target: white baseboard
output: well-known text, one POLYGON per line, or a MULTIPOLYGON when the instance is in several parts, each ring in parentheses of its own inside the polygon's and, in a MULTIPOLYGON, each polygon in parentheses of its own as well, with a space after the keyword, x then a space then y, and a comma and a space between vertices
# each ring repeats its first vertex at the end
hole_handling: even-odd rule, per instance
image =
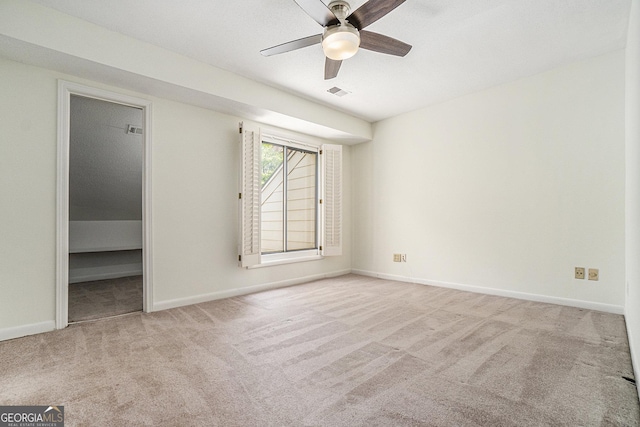
POLYGON ((520 292, 486 287, 474 285, 413 278, 403 276, 387 274, 363 270, 353 269, 351 273, 367 276, 397 281, 448 288, 477 293, 500 296, 518 299, 540 302, 562 305, 593 310, 617 314, 624 314, 624 307, 622 306, 572 299, 520 292))
POLYGON ((139 275, 143 275, 142 263, 134 263, 130 264, 125 264, 90 268, 70 269, 69 272, 69 283, 77 283, 89 281, 112 279, 139 275))
POLYGON ((51 321, 42 322, 34 324, 24 325, 13 327, 0 329, 0 341, 8 340, 41 333, 48 332, 55 330, 55 321, 51 320, 51 321))
POLYGON ((227 290, 194 296, 163 301, 154 303, 152 311, 157 311, 216 300, 237 296, 249 294, 262 291, 279 288, 305 283, 312 281, 331 277, 335 277, 351 273, 350 269, 302 277, 275 282, 268 283, 227 290))

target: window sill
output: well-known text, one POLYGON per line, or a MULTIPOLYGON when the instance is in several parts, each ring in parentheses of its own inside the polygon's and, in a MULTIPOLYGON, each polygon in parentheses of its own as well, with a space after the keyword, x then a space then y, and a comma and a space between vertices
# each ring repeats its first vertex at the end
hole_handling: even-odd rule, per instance
POLYGON ((324 258, 322 255, 320 255, 318 250, 311 250, 307 251, 263 255, 261 258, 261 263, 255 266, 247 267, 249 269, 259 268, 280 265, 302 262, 320 260, 324 258))

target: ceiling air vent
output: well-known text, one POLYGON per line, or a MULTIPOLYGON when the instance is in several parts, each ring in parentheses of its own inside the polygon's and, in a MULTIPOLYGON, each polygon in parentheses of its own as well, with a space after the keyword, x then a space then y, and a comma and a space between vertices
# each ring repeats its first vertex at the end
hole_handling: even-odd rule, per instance
POLYGON ((351 93, 343 89, 337 87, 333 87, 331 88, 326 91, 337 96, 341 97, 351 93))
POLYGON ((143 134, 143 130, 142 127, 140 127, 132 125, 127 125, 126 133, 129 134, 134 134, 141 135, 143 134))

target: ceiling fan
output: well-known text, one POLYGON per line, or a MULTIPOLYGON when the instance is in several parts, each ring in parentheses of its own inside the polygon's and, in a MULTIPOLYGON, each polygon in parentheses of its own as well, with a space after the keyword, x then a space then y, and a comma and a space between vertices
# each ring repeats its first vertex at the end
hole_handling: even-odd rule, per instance
POLYGON ((327 6, 320 0, 295 0, 298 5, 310 16, 324 28, 323 34, 319 34, 295 40, 265 49, 260 52, 264 57, 287 52, 321 43, 326 57, 324 75, 325 81, 336 77, 343 60, 351 57, 361 48, 377 52, 403 57, 411 50, 412 46, 393 38, 377 33, 364 30, 364 28, 381 18, 402 4, 406 0, 370 0, 355 11, 350 14, 350 6, 346 1, 338 0, 333 1, 327 6))

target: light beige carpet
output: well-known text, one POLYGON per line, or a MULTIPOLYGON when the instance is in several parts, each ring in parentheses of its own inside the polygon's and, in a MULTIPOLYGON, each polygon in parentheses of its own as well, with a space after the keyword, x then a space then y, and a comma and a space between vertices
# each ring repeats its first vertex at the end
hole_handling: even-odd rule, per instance
POLYGON ((102 318, 139 311, 143 310, 142 281, 142 276, 134 276, 121 278, 69 284, 69 322, 75 322, 102 318))
POLYGON ((640 418, 636 387, 622 377, 633 378, 623 316, 586 310, 349 275, 298 286, 148 314, 137 314, 74 325, 67 329, 0 343, 0 403, 6 405, 64 405, 68 426, 469 426, 638 426, 640 418))

